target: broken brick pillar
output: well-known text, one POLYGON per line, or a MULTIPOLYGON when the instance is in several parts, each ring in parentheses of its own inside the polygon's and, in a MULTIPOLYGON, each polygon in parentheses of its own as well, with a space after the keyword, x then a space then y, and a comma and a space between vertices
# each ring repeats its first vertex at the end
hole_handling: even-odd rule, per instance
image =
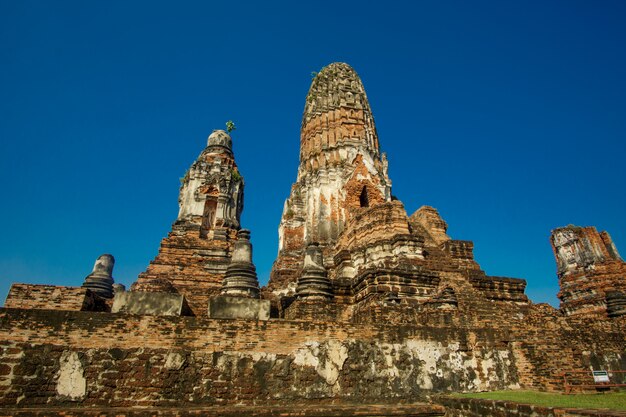
POLYGON ((626 264, 621 257, 607 232, 598 232, 595 227, 581 227, 571 225, 552 230, 551 241, 557 263, 557 273, 559 280, 560 290, 557 296, 561 301, 561 310, 567 315, 581 315, 595 317, 616 317, 626 313, 624 295, 626 291, 626 264))
POLYGON ((86 278, 82 286, 83 287, 92 291, 99 296, 108 299, 113 298, 114 293, 113 288, 114 280, 112 276, 112 273, 115 262, 115 260, 113 256, 109 254, 104 254, 99 256, 95 263, 93 270, 86 278))

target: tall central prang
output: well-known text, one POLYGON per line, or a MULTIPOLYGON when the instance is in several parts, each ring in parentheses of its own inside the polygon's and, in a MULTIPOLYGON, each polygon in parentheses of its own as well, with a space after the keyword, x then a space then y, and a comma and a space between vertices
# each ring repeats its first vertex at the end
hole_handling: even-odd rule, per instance
POLYGON ((435 208, 424 206, 408 217, 402 202, 392 197, 386 156, 381 153, 373 116, 362 82, 354 70, 345 63, 333 63, 324 68, 315 76, 306 99, 301 129, 300 160, 297 178, 285 203, 279 229, 279 252, 263 296, 272 300, 279 316, 294 318, 311 313, 316 317, 329 313, 328 317, 351 317, 356 320, 370 320, 382 306, 390 311, 399 306, 394 314, 438 308, 471 310, 472 300, 485 299, 501 302, 514 309, 529 304, 524 291, 526 283, 521 279, 487 276, 474 259, 472 242, 452 239, 447 233, 447 225, 435 208))
MULTIPOLYGON (((325 255, 336 242, 346 223, 358 208, 369 207, 391 200, 391 182, 388 178, 386 156, 381 154, 373 115, 362 83, 355 70, 345 63, 334 63, 325 67, 314 77, 306 99, 301 129, 300 152, 300 163, 296 180, 285 203, 279 229, 279 253, 272 272, 269 286, 270 290, 290 293, 294 290, 298 272, 301 268, 306 244, 314 242, 319 243, 325 255)), ((330 256, 324 256, 325 261, 331 261, 330 256)))

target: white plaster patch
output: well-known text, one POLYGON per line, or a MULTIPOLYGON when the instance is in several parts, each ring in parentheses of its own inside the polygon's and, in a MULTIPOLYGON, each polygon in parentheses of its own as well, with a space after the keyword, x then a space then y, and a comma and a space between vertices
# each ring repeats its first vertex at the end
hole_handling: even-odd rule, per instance
MULTIPOLYGON (((510 352, 507 350, 501 350, 496 352, 500 358, 500 362, 507 366, 502 367, 503 373, 503 380, 506 381, 510 380, 509 370, 512 364, 510 357, 510 352)), ((519 382, 513 382, 507 385, 509 389, 521 389, 519 382)))
POLYGON ((378 374, 387 378, 396 378, 400 376, 400 371, 395 365, 396 362, 397 364, 399 348, 402 346, 400 345, 381 344, 381 351, 384 356, 384 363, 386 367, 385 369, 382 369, 377 372, 376 368, 374 363, 372 363, 372 369, 371 369, 374 374, 378 374))
POLYGON ((369 152, 359 152, 363 157, 363 163, 366 167, 369 173, 376 173, 377 171, 373 160, 369 154, 369 152))
POLYGON ((335 391, 340 389, 337 383, 340 372, 348 356, 348 350, 346 346, 340 342, 335 340, 329 340, 320 345, 320 342, 307 342, 304 347, 298 349, 292 353, 295 365, 314 367, 317 373, 325 380, 327 384, 332 386, 335 391))
POLYGON ((297 286, 297 282, 292 282, 282 289, 271 292, 275 295, 280 296, 285 296, 289 295, 294 294, 297 286))
POLYGON ((318 366, 316 369, 319 375, 323 377, 329 385, 333 385, 337 382, 339 375, 341 369, 348 356, 348 350, 342 343, 334 340, 331 340, 326 343, 327 352, 327 356, 323 366, 318 366))
POLYGON ((441 356, 442 345, 440 343, 426 340, 407 340, 406 345, 407 349, 411 352, 413 357, 416 357, 423 362, 423 371, 419 374, 417 383, 424 389, 432 389, 433 385, 431 375, 436 375, 437 369, 437 362, 441 356))
POLYGON ((181 369, 185 362, 185 358, 180 353, 172 352, 167 354, 165 362, 165 368, 171 370, 177 370, 181 369))
POLYGON ((293 352, 294 360, 294 364, 301 366, 317 367, 319 363, 318 355, 319 353, 319 342, 307 342, 304 347, 300 348, 293 352))
POLYGON ((75 352, 66 351, 62 353, 60 360, 60 368, 58 373, 57 386, 56 388, 59 395, 68 397, 72 400, 81 400, 86 394, 86 380, 84 376, 84 370, 77 353, 75 352))
MULTIPOLYGON (((438 342, 423 340, 407 340, 405 347, 411 357, 419 359, 422 363, 422 369, 416 379, 416 383, 423 389, 433 389, 433 378, 443 379, 448 379, 452 373, 465 375, 467 377, 468 369, 476 369, 477 365, 475 358, 464 356, 459 350, 459 343, 451 343, 445 346, 438 342), (447 358, 442 360, 443 354, 447 354, 447 358)), ((484 385, 477 373, 473 380, 465 379, 465 387, 470 390, 484 385)), ((494 363, 490 363, 485 367, 491 369, 494 363)))
POLYGON ((486 355, 482 359, 481 363, 482 373, 485 377, 486 381, 485 380, 482 388, 487 389, 490 384, 489 384, 492 380, 492 375, 494 375, 495 365, 496 365, 491 352, 486 352, 486 355))

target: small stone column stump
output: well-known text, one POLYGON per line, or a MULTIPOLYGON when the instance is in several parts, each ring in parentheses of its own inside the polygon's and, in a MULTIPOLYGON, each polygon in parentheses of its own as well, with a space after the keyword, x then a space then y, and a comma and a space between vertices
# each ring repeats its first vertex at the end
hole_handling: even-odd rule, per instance
POLYGON ((226 272, 220 295, 210 299, 208 305, 208 314, 209 318, 235 319, 268 320, 270 312, 270 300, 261 300, 259 285, 256 273, 256 269, 252 261, 252 246, 250 242, 250 231, 242 228, 238 233, 231 260, 226 272))
POLYGON ((114 280, 112 276, 112 273, 115 262, 115 260, 113 256, 109 254, 102 254, 96 261, 92 272, 86 277, 82 287, 90 290, 102 298, 109 299, 113 298, 114 292, 113 288, 114 280))
POLYGON ((305 250, 302 273, 297 282, 296 293, 296 299, 285 311, 285 319, 335 321, 338 317, 337 305, 332 302, 333 296, 332 284, 327 275, 327 271, 323 264, 323 256, 322 251, 318 243, 313 242, 308 244, 305 250))
POLYGON ((296 294, 298 299, 310 301, 316 300, 325 301, 330 300, 333 296, 332 285, 330 280, 327 275, 327 271, 323 265, 323 255, 318 243, 309 243, 306 249, 302 274, 299 278, 297 283, 296 294))

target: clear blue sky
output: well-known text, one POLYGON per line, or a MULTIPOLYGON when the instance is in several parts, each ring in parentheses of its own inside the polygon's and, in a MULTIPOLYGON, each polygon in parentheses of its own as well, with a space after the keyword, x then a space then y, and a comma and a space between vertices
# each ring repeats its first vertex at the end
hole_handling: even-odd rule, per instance
POLYGON ((348 62, 361 75, 374 113, 382 149, 388 154, 393 191, 411 213, 424 204, 436 207, 448 223, 452 238, 475 241, 475 257, 488 274, 526 278, 531 300, 558 305, 556 268, 549 242, 550 229, 567 224, 594 225, 611 233, 618 248, 626 253, 626 164, 626 1, 519 1, 295 2, 240 2, 38 1, 0 1, 0 304, 12 282, 80 285, 100 253, 111 253, 116 257, 115 279, 129 286, 146 267, 176 217, 179 179, 204 147, 209 133, 231 119, 238 125, 233 137, 237 162, 246 181, 243 226, 251 229, 259 278, 264 285, 277 251, 277 230, 283 203, 297 172, 301 115, 312 72, 334 61, 348 62))

